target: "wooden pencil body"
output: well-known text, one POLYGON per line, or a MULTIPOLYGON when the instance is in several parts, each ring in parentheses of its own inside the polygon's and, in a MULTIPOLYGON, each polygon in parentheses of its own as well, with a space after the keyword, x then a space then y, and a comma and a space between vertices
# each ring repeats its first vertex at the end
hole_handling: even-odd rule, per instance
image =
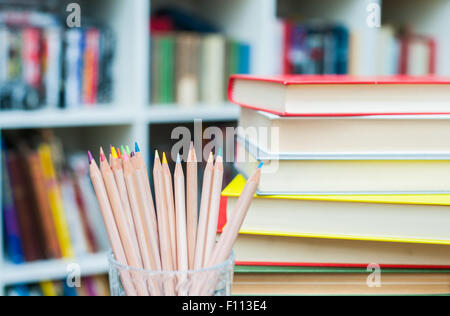
POLYGON ((189 269, 193 269, 194 267, 195 250, 197 237, 198 213, 198 176, 197 163, 195 157, 195 151, 192 147, 191 151, 190 158, 187 163, 186 174, 186 197, 187 201, 186 206, 187 212, 186 217, 187 217, 186 221, 188 252, 189 265, 189 269))
POLYGON ((203 266, 207 266, 208 262, 211 258, 212 253, 216 243, 216 236, 217 230, 220 201, 222 185, 223 177, 223 171, 222 158, 218 157, 216 161, 216 165, 214 167, 212 186, 209 208, 209 212, 208 219, 206 235, 204 255, 203 266))
MULTIPOLYGON (((128 261, 125 254, 115 221, 113 213, 103 181, 102 176, 94 160, 92 161, 90 167, 90 176, 97 198, 103 219, 113 252, 115 259, 121 264, 128 265, 128 261)), ((137 292, 132 283, 130 275, 127 272, 121 275, 125 291, 128 296, 137 296, 137 292)))
POLYGON ((175 271, 177 268, 177 250, 176 223, 174 201, 173 186, 172 177, 167 163, 163 163, 163 169, 164 193, 166 198, 166 202, 168 219, 170 238, 171 248, 174 267, 175 271))

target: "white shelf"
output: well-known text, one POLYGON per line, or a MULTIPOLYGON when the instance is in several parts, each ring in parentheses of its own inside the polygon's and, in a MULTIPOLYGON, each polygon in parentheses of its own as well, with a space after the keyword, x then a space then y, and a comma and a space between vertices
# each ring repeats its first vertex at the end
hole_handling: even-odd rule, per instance
POLYGON ((62 280, 68 277, 68 273, 67 268, 69 264, 75 263, 80 265, 81 276, 85 276, 103 274, 108 272, 107 253, 100 253, 85 256, 69 260, 54 260, 42 261, 17 265, 7 263, 3 263, 1 281, 4 286, 25 283, 36 283, 42 280, 62 280))
POLYGON ((208 107, 204 104, 200 104, 190 107, 179 107, 174 104, 154 105, 149 108, 146 112, 146 118, 149 123, 175 123, 190 122, 196 119, 200 119, 204 121, 236 121, 239 117, 240 110, 239 107, 233 104, 224 102, 225 103, 212 107, 208 107))
POLYGON ((100 106, 91 109, 89 108, 77 109, 51 110, 21 111, 4 111, 0 112, 0 129, 14 129, 31 128, 54 127, 71 127, 121 125, 131 124, 135 121, 133 111, 124 111, 118 106, 100 106))
POLYGON ((169 104, 149 106, 142 106, 138 108, 131 108, 128 110, 121 110, 126 107, 114 106, 101 106, 92 109, 86 108, 82 109, 54 110, 18 111, 6 111, 0 112, 0 130, 36 128, 51 127, 49 128, 66 127, 106 126, 131 125, 137 122, 152 123, 176 123, 189 122, 195 119, 201 119, 205 121, 234 121, 238 119, 239 115, 239 107, 225 102, 214 107, 208 107, 204 104, 197 104, 191 107, 181 107, 174 104, 169 104))

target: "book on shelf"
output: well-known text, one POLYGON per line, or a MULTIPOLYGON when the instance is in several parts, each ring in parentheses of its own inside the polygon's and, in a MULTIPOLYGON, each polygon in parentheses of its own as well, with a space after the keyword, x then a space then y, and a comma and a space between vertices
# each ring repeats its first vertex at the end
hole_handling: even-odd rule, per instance
MULTIPOLYGON (((249 210, 241 228, 241 233, 253 234, 319 238, 377 241, 450 245, 450 236, 447 228, 450 224, 450 195, 387 195, 347 195, 332 196, 304 195, 256 196, 249 210), (278 216, 273 216, 275 208, 278 216)), ((231 218, 238 199, 245 185, 245 178, 239 174, 222 192, 223 201, 222 206, 227 218, 231 218)))
POLYGON ((115 42, 113 32, 106 26, 88 23, 86 27, 66 29, 62 22, 64 18, 54 14, 29 11, 4 10, 0 18, 0 58, 0 81, 1 85, 0 94, 0 101, 1 109, 36 109, 44 106, 54 108, 90 106, 100 103, 108 103, 112 101, 113 92, 112 75, 111 69, 114 58, 115 42))
POLYGON ((212 106, 225 102, 226 92, 227 79, 230 74, 243 73, 250 73, 250 45, 231 40, 220 34, 201 34, 185 32, 171 32, 169 33, 153 33, 151 39, 151 98, 153 104, 165 104, 176 103, 182 106, 191 106, 201 102, 212 106))
POLYGON ((207 106, 215 106, 222 103, 226 100, 228 79, 229 75, 240 73, 245 74, 250 73, 251 48, 248 44, 228 37, 220 33, 218 28, 199 17, 178 9, 170 8, 158 9, 152 16, 150 25, 151 37, 151 100, 153 104, 168 104, 175 103, 181 106, 189 107, 201 103, 207 106))
POLYGON ((5 145, 3 163, 3 201, 5 226, 6 258, 15 264, 46 259, 71 258, 108 249, 108 243, 105 232, 101 224, 101 217, 95 199, 93 190, 88 179, 88 166, 84 156, 74 154, 67 162, 59 143, 54 136, 43 133, 37 133, 25 140, 18 134, 12 133, 5 136, 9 146, 5 145))
POLYGON ((81 277, 80 287, 72 287, 67 284, 66 280, 58 281, 49 281, 41 282, 38 284, 24 284, 9 286, 6 290, 6 295, 9 296, 109 296, 109 287, 107 277, 102 275, 97 276, 81 277))
POLYGON ((378 31, 376 41, 376 71, 377 75, 394 75, 399 74, 404 75, 417 76, 434 75, 436 72, 437 47, 436 40, 431 36, 419 34, 412 29, 405 27, 397 29, 389 25, 383 25, 378 31))
POLYGON ((238 138, 247 140, 253 146, 257 146, 259 156, 270 158, 295 156, 301 155, 319 156, 330 155, 352 157, 371 155, 379 155, 396 157, 403 156, 429 156, 448 155, 450 151, 448 144, 441 140, 450 137, 450 115, 431 115, 375 116, 341 117, 285 117, 265 112, 242 108, 239 121, 238 138), (279 136, 273 140, 270 132, 276 130, 279 136), (301 142, 295 141, 301 136, 301 142))
POLYGON ((349 43, 350 37, 348 27, 339 24, 319 23, 300 23, 292 21, 285 21, 284 26, 283 68, 285 74, 348 74, 349 52, 349 43))
POLYGON ((450 82, 449 78, 400 76, 390 77, 360 77, 332 75, 322 76, 263 76, 235 75, 230 78, 229 87, 229 98, 230 102, 249 108, 268 112, 282 116, 348 116, 379 115, 450 114, 450 107, 446 101, 449 97, 448 86, 450 82))

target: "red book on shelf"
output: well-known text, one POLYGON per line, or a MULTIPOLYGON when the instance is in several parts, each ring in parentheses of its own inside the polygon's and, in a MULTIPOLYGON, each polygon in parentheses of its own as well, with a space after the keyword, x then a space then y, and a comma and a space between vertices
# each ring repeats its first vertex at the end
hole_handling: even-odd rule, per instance
POLYGON ((292 23, 288 21, 284 21, 284 38, 283 59, 283 73, 286 74, 291 74, 293 71, 293 66, 291 62, 289 54, 290 54, 291 49, 292 23))
POLYGON ((292 75, 268 76, 234 75, 230 77, 228 93, 230 102, 249 108, 263 111, 283 116, 351 116, 374 115, 407 115, 430 114, 450 114, 450 104, 446 100, 450 99, 450 78, 444 78, 433 76, 423 76, 419 77, 405 76, 383 77, 357 77, 345 75, 292 75))
POLYGON ((86 46, 84 54, 84 60, 83 83, 83 93, 82 97, 85 104, 93 106, 97 101, 98 86, 99 68, 100 35, 99 30, 92 28, 86 32, 86 46))
POLYGON ((41 32, 38 28, 29 27, 24 29, 22 34, 23 56, 23 71, 24 81, 31 86, 35 88, 39 87, 41 83, 42 72, 41 65, 41 56, 42 52, 41 41, 41 32))

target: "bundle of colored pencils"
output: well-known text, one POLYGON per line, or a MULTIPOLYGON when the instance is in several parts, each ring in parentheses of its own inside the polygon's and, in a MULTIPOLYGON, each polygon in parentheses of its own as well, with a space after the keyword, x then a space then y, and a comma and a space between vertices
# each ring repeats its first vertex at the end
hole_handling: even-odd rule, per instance
MULTIPOLYGON (((186 184, 181 160, 178 154, 175 171, 172 177, 165 154, 162 155, 162 163, 157 151, 155 155, 153 174, 156 208, 151 191, 147 168, 137 143, 135 143, 135 151, 131 152, 127 146, 119 148, 110 147, 109 161, 100 147, 100 169, 89 151, 90 175, 96 193, 115 259, 121 264, 133 268, 156 272, 168 272, 175 271, 187 272, 217 266, 228 259, 258 185, 261 172, 260 167, 248 181, 231 217, 217 242, 216 239, 223 174, 223 163, 222 152, 218 153, 215 162, 211 152, 204 173, 200 205, 198 209, 197 159, 192 143, 186 164, 186 184)), ((180 287, 168 282, 162 290, 153 282, 146 280, 136 281, 136 276, 128 275, 126 271, 121 277, 122 283, 126 294, 131 296, 162 295, 192 295, 192 290, 181 291, 180 287)))

